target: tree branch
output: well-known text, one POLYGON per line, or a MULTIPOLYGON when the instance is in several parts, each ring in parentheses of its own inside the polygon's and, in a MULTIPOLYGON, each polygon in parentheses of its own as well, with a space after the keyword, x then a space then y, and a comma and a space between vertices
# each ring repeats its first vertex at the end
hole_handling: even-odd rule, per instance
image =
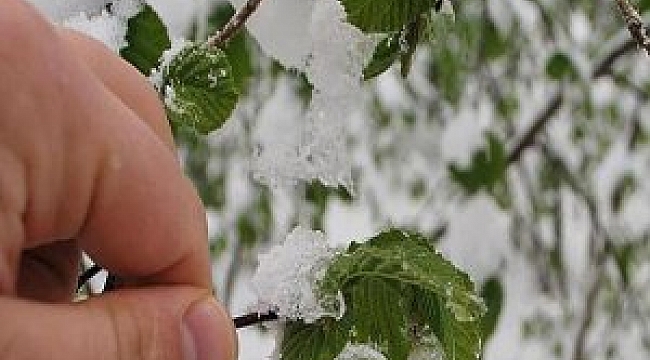
POLYGON ((629 31, 632 37, 641 48, 645 50, 646 54, 650 56, 650 34, 644 24, 638 12, 628 0, 616 0, 616 2, 629 31))
POLYGON ((236 14, 231 17, 224 27, 215 34, 208 38, 207 43, 209 46, 222 47, 238 33, 243 27, 248 19, 257 9, 262 0, 248 0, 240 10, 236 14))
POLYGON ((233 319, 234 324, 237 329, 270 321, 278 320, 278 316, 277 313, 271 311, 267 313, 252 313, 237 317, 233 319))
MULTIPOLYGON (((518 161, 525 150, 535 145, 537 136, 546 126, 550 120, 560 108, 564 99, 562 90, 557 92, 551 99, 537 117, 527 132, 521 138, 508 155, 507 160, 508 165, 518 161)), ((611 73, 613 64, 621 57, 634 49, 635 42, 630 39, 620 44, 609 53, 600 61, 594 67, 591 74, 590 79, 594 80, 607 75, 611 73)), ((616 0, 619 1, 627 1, 625 0, 616 0)))

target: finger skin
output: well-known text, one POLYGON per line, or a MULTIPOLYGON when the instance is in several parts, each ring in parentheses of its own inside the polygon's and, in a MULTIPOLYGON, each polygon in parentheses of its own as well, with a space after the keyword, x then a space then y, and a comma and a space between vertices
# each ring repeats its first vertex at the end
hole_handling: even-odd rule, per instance
MULTIPOLYGON (((52 26, 21 1, 3 0, 0 16, 0 30, 4 38, 0 45, 0 76, 4 81, 0 88, 0 154, 5 153, 8 160, 0 163, 0 173, 12 166, 14 172, 0 182, 9 184, 0 190, 6 219, 21 219, 23 226, 23 241, 3 241, 0 245, 5 255, 5 267, 17 274, 19 255, 22 251, 50 244, 61 239, 77 239, 80 247, 103 266, 121 275, 149 283, 185 284, 210 288, 209 261, 204 210, 192 186, 182 173, 174 153, 169 149, 168 141, 160 138, 146 122, 127 106, 92 72, 90 67, 67 51, 68 44, 52 26)), ((15 287, 15 283, 5 280, 6 286, 15 287)))
MULTIPOLYGON (((202 289, 177 286, 173 287, 160 287, 123 291, 119 294, 110 294, 78 304, 45 304, 25 300, 0 297, 0 315, 2 319, 0 330, 0 352, 3 358, 15 360, 36 360, 40 359, 57 360, 91 359, 108 360, 122 359, 137 360, 183 360, 183 316, 194 303, 209 298, 210 294, 202 289)), ((208 341, 214 342, 220 352, 213 360, 234 360, 236 355, 235 337, 227 313, 214 302, 216 320, 221 322, 216 331, 212 332, 208 341)))
POLYGON ((146 122, 154 133, 173 151, 175 150, 171 129, 166 118, 166 114, 158 95, 151 83, 140 74, 138 70, 133 67, 124 60, 114 55, 112 51, 102 44, 76 31, 61 28, 57 30, 68 45, 90 69, 106 87, 110 91, 116 96, 140 118, 146 122))

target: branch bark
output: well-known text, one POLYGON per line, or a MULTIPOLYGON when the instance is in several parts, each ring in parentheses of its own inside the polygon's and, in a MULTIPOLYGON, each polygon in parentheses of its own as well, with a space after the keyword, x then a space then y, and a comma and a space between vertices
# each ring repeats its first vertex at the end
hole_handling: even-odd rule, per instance
POLYGON ((244 26, 246 22, 250 17, 258 8, 262 0, 248 0, 240 10, 236 14, 231 17, 224 27, 215 34, 208 38, 207 43, 209 46, 222 47, 226 45, 244 26))
MULTIPOLYGON (((525 150, 535 145, 538 134, 543 131, 550 120, 557 112, 561 107, 564 100, 563 91, 558 91, 550 100, 535 120, 529 129, 521 138, 512 149, 507 158, 507 164, 510 165, 518 161, 523 154, 525 150)), ((594 66, 590 78, 593 80, 611 74, 612 67, 617 60, 635 48, 635 41, 631 39, 622 43, 615 48, 594 66)), ((616 0, 619 1, 627 1, 625 0, 616 0)))
POLYGON ((645 26, 641 17, 635 7, 627 0, 616 0, 616 2, 629 31, 632 37, 641 48, 645 51, 647 55, 650 55, 650 34, 648 30, 645 26))

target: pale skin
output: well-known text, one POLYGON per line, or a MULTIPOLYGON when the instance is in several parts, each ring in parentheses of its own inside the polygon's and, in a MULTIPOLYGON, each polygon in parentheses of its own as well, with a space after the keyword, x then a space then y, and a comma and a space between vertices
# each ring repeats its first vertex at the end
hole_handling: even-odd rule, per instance
POLYGON ((56 28, 21 0, 0 0, 0 191, 0 353, 3 359, 152 359, 169 360, 194 358, 231 360, 236 357, 236 342, 231 320, 225 310, 212 299, 209 258, 204 210, 191 184, 183 175, 175 155, 173 142, 164 111, 154 90, 138 72, 102 45, 79 34, 56 28), (82 303, 72 303, 81 251, 85 251, 96 261, 124 280, 126 287, 82 303), (188 350, 188 320, 193 324, 190 337, 199 346, 188 350))

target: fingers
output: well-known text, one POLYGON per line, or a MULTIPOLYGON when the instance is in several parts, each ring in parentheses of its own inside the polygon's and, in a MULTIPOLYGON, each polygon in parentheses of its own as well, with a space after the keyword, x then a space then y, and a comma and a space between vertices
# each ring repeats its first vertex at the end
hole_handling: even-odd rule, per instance
POLYGON ((79 272, 80 252, 75 241, 59 241, 45 246, 23 252, 20 267, 17 285, 17 296, 47 302, 71 302, 76 289, 76 278, 79 272))
MULTIPOLYGON (((53 243, 60 239, 76 238, 80 248, 88 252, 99 264, 120 275, 142 283, 193 285, 209 289, 211 285, 204 210, 192 186, 183 175, 175 156, 150 124, 164 123, 163 119, 144 122, 134 109, 153 119, 156 111, 139 108, 135 102, 127 107, 122 99, 139 80, 131 82, 128 75, 121 76, 123 81, 106 86, 86 63, 69 50, 69 43, 31 8, 20 1, 4 0, 0 14, 0 29, 4 39, 0 43, 0 130, 0 155, 6 152, 9 165, 0 161, 0 182, 8 185, 0 189, 0 200, 18 198, 9 210, 1 213, 5 219, 20 219, 23 225, 22 244, 5 240, 0 245, 1 254, 13 254, 0 268, 8 268, 11 273, 18 273, 16 254, 53 243), (11 173, 7 171, 10 167, 19 169, 11 173)), ((105 61, 104 74, 122 74, 125 65, 114 66, 113 61, 105 61)))
POLYGON ((149 81, 142 76, 139 71, 117 56, 102 44, 78 32, 59 28, 59 32, 72 51, 89 66, 91 71, 103 82, 105 86, 150 127, 171 149, 175 149, 170 127, 166 118, 166 114, 157 93, 149 81))
POLYGON ((186 287, 158 287, 124 291, 117 296, 110 294, 81 303, 68 305, 47 305, 15 299, 0 297, 0 316, 2 323, 0 330, 0 346, 3 358, 22 360, 114 359, 153 360, 235 360, 236 342, 228 314, 203 290, 186 287))

